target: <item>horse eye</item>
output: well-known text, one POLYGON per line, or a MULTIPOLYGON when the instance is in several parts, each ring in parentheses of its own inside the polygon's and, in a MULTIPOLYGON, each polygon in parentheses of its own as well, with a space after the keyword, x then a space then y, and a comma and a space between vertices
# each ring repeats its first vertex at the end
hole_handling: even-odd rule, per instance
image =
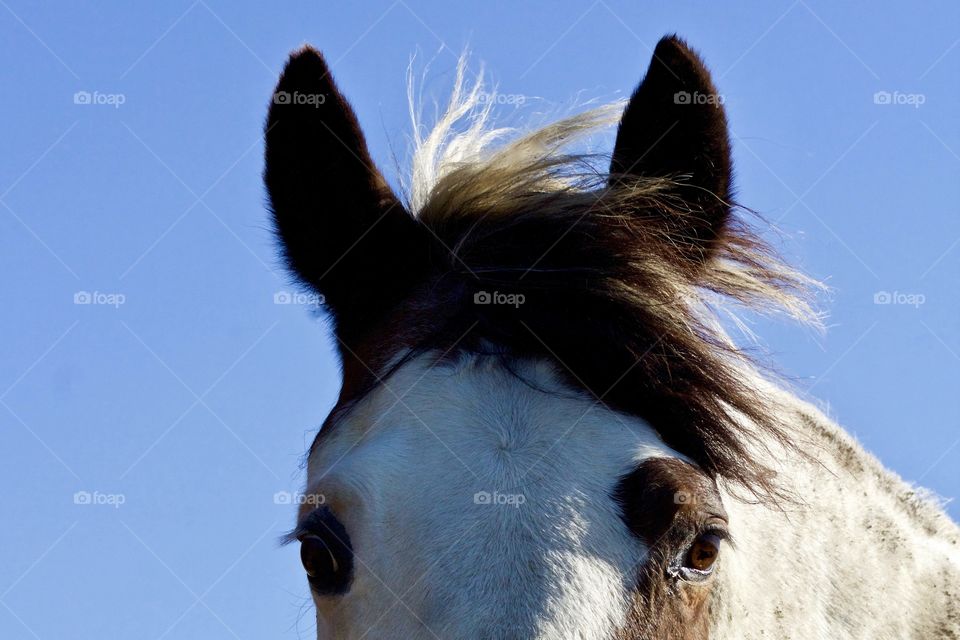
POLYGON ((300 551, 301 561, 308 576, 311 580, 321 580, 333 576, 339 569, 337 561, 328 545, 317 535, 306 535, 300 539, 301 546, 300 551))
POLYGON ((705 533, 699 536, 693 543, 689 549, 683 564, 684 568, 690 570, 692 575, 686 577, 703 577, 711 572, 714 564, 719 554, 721 542, 721 538, 714 534, 705 533))
POLYGON ((319 595, 335 595, 345 593, 351 583, 353 564, 353 553, 349 538, 343 526, 328 509, 323 508, 313 513, 304 524, 303 532, 299 536, 301 561, 308 578, 312 590, 319 595))

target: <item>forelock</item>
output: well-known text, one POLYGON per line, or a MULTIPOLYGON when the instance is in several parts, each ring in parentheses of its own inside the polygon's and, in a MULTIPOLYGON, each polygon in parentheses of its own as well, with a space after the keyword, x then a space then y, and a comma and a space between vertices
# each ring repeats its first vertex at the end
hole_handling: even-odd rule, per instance
MULTIPOLYGON (((757 497, 782 496, 769 467, 755 452, 770 442, 791 446, 792 437, 777 408, 753 382, 759 371, 748 354, 729 338, 719 317, 734 304, 753 311, 778 313, 815 326, 820 320, 808 304, 807 293, 819 285, 781 262, 747 221, 748 211, 738 208, 709 245, 700 252, 679 251, 677 230, 699 221, 700 210, 687 206, 672 188, 688 180, 682 175, 621 180, 602 167, 610 158, 583 150, 588 139, 619 121, 622 102, 591 109, 525 134, 490 127, 492 100, 482 100, 483 84, 467 84, 461 61, 451 99, 428 134, 414 116, 416 137, 407 197, 410 209, 432 237, 429 275, 379 327, 379 337, 367 341, 364 363, 378 360, 374 353, 434 353, 442 359, 466 352, 494 352, 504 358, 544 357, 555 361, 571 385, 587 391, 601 402, 650 421, 668 444, 694 459, 708 472, 735 482, 757 497), (476 294, 511 295, 518 305, 476 304, 476 294)), ((372 376, 360 373, 371 385, 388 373, 384 368, 372 376)))

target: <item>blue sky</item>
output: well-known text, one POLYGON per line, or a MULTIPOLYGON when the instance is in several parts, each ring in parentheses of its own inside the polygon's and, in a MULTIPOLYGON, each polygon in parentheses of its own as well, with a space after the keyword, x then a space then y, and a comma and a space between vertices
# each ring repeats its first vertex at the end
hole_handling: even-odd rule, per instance
POLYGON ((676 31, 702 52, 715 75, 732 124, 740 200, 780 225, 782 252, 834 289, 820 304, 831 315, 826 336, 766 321, 755 326, 784 371, 894 470, 948 498, 960 495, 960 305, 956 285, 960 263, 960 81, 960 5, 954 2, 766 2, 762 3, 484 2, 253 3, 206 0, 130 4, 0 1, 3 153, 0 157, 0 258, 3 302, 0 321, 0 444, 6 525, 0 531, 0 638, 294 638, 312 631, 307 589, 294 548, 277 548, 276 539, 292 524, 293 510, 281 498, 301 485, 300 457, 335 396, 338 374, 323 324, 299 304, 275 304, 275 294, 291 290, 275 256, 263 206, 260 132, 273 85, 289 50, 309 41, 324 50, 365 127, 374 156, 397 181, 391 158, 406 151, 405 72, 411 56, 433 61, 425 95, 441 97, 451 81, 456 55, 468 45, 504 93, 524 97, 523 106, 503 105, 498 112, 510 125, 566 112, 587 100, 622 99, 641 78, 657 38, 676 31))

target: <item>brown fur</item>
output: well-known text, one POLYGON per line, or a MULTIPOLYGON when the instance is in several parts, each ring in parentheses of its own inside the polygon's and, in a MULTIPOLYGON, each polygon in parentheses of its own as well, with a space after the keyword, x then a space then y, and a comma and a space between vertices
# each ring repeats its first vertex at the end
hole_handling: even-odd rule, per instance
POLYGON ((708 610, 710 603, 711 582, 691 583, 670 576, 667 569, 679 554, 683 554, 707 522, 716 521, 726 523, 726 514, 715 482, 701 471, 689 464, 676 459, 654 458, 646 461, 620 482, 614 497, 621 505, 625 522, 632 532, 647 543, 649 550, 648 559, 640 570, 629 617, 615 640, 637 640, 651 638, 666 640, 705 640, 708 636, 708 610))

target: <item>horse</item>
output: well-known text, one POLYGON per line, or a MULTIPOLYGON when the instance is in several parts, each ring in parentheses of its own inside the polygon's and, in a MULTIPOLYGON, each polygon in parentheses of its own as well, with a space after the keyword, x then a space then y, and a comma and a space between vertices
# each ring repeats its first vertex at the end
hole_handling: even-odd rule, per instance
POLYGON ((282 259, 297 282, 324 299, 343 373, 340 394, 306 455, 306 486, 289 541, 297 544, 315 608, 318 638, 549 640, 855 639, 960 638, 960 531, 933 497, 901 480, 731 334, 726 311, 771 312, 816 325, 816 282, 786 264, 762 237, 762 224, 733 198, 731 147, 723 102, 703 61, 682 39, 672 35, 658 41, 645 76, 627 101, 596 107, 526 132, 496 129, 480 81, 465 81, 461 63, 449 101, 430 130, 420 126, 415 108, 411 178, 395 191, 374 163, 354 111, 336 84, 321 53, 307 46, 291 54, 273 95, 265 130, 265 185, 282 259), (612 154, 595 153, 588 141, 616 126, 612 154))

